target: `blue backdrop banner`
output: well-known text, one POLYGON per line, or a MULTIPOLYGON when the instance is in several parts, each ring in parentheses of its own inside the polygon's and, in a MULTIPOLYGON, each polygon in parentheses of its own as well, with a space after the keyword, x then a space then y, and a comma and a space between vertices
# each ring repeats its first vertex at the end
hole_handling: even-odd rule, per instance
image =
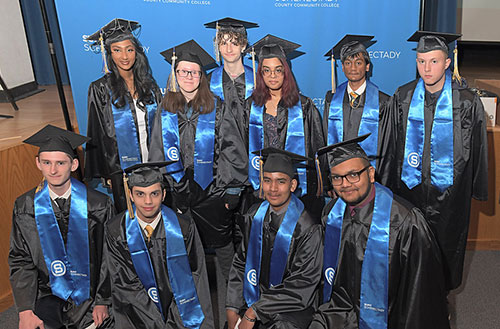
MULTIPOLYGON (((398 86, 415 78, 415 44, 405 41, 418 27, 421 0, 394 1, 389 0, 199 0, 55 0, 76 111, 80 133, 87 134, 87 93, 89 84, 103 75, 102 56, 91 49, 91 43, 84 39, 114 18, 121 18, 138 21, 142 25, 139 38, 149 59, 155 79, 164 92, 170 67, 159 52, 193 38, 213 56, 214 30, 205 28, 202 24, 226 17, 230 17, 258 23, 261 27, 248 30, 248 37, 250 45, 269 33, 302 45, 298 50, 306 53, 292 61, 292 69, 301 91, 304 95, 312 98, 322 113, 325 93, 331 88, 330 63, 323 55, 346 34, 357 34, 374 35, 376 43, 368 49, 373 63, 371 80, 384 92, 392 95, 398 86)), ((346 80, 337 62, 337 78, 338 84, 346 80)), ((245 59, 245 63, 251 65, 250 59, 245 59)))

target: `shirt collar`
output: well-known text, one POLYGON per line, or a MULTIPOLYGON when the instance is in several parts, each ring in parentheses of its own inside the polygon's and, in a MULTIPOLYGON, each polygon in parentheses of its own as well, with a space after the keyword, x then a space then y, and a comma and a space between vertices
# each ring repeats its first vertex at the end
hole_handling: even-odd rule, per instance
POLYGON ((347 91, 349 93, 350 93, 354 91, 356 94, 360 95, 365 92, 366 86, 366 79, 364 82, 357 90, 353 90, 348 82, 347 91))
POLYGON ((158 224, 161 218, 162 212, 160 211, 157 216, 153 221, 154 222, 148 223, 146 222, 139 218, 141 217, 137 216, 137 212, 136 211, 135 215, 142 230, 144 231, 146 226, 149 225, 154 229, 152 230, 156 229, 156 227, 158 224))
POLYGON ((64 194, 60 196, 55 193, 50 187, 51 186, 48 186, 50 198, 53 200, 55 200, 57 198, 61 198, 68 199, 70 197, 71 193, 71 183, 69 187, 64 194))

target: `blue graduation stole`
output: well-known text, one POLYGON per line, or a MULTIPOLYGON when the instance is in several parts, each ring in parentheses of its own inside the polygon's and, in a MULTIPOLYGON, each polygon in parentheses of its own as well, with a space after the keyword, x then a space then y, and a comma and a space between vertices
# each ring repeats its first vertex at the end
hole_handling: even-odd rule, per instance
MULTIPOLYGON (((366 80, 365 102, 358 132, 358 136, 370 133, 371 135, 360 144, 369 157, 373 157, 371 164, 375 169, 376 161, 378 141, 379 107, 379 90, 377 86, 368 80, 366 80)), ((343 101, 344 95, 347 89, 348 82, 346 81, 339 86, 331 101, 329 110, 328 123, 328 144, 335 144, 343 141, 343 101)))
MULTIPOLYGON (((437 101, 431 134, 430 145, 430 162, 431 184, 441 192, 445 190, 453 184, 453 113, 451 77, 450 71, 446 70, 445 81, 443 89, 437 101)), ((423 80, 420 77, 413 94, 409 110, 406 132, 405 147, 401 178, 404 183, 411 189, 420 184, 422 180, 422 159, 424 143, 425 127, 424 115, 425 93, 425 88, 423 80)))
MULTIPOLYGON (((264 145, 264 139, 263 116, 264 110, 263 106, 258 106, 252 103, 249 121, 249 161, 248 172, 249 180, 254 190, 258 190, 260 185, 259 178, 259 162, 260 156, 251 153, 261 150, 264 145)), ((306 156, 305 151, 305 137, 303 120, 303 113, 300 98, 299 101, 294 107, 288 109, 287 132, 285 144, 285 150, 301 155, 306 156)), ((300 190, 300 196, 307 194, 307 185, 306 168, 297 168, 299 186, 300 190)))
MULTIPOLYGON (((260 293, 259 287, 260 271, 262 252, 262 240, 263 222, 269 207, 269 202, 263 201, 253 218, 250 233, 245 268, 245 276, 243 286, 243 292, 246 303, 249 307, 259 299, 260 293)), ((287 260, 291 241, 297 222, 304 209, 303 203, 292 193, 291 198, 284 218, 277 233, 274 243, 270 265, 270 287, 281 284, 287 260)))
POLYGON ((36 191, 34 201, 35 219, 45 262, 48 270, 52 293, 62 299, 67 301, 69 297, 78 305, 90 298, 90 277, 89 254, 88 225, 87 198, 87 190, 85 185, 71 177, 71 194, 67 241, 67 247, 65 247, 52 206, 47 182, 45 181, 42 189, 36 191))
MULTIPOLYGON (((360 308, 360 316, 359 329, 387 328, 388 310, 388 297, 389 239, 390 217, 393 195, 389 189, 378 183, 374 183, 376 191, 373 215, 363 261, 361 277, 360 308)), ((340 197, 328 215, 325 232, 325 237, 323 273, 324 277, 323 303, 329 302, 331 296, 337 268, 341 242, 343 220, 346 204, 340 197)))
MULTIPOLYGON (((215 107, 213 111, 209 113, 199 115, 196 129, 194 155, 194 180, 205 190, 213 180, 213 163, 215 138, 216 98, 215 100, 215 107)), ((179 140, 178 121, 177 114, 162 110, 161 115, 163 143, 165 160, 178 161, 174 163, 166 166, 167 173, 171 175, 178 183, 184 175, 184 168, 180 158, 179 147, 179 140)))
MULTIPOLYGON (((213 94, 219 96, 223 102, 224 101, 223 82, 222 75, 223 77, 223 66, 219 66, 219 67, 213 70, 211 74, 210 87, 213 94)), ((245 84, 245 98, 250 97, 253 91, 254 85, 252 77, 253 77, 253 69, 244 64, 245 84)))
MULTIPOLYGON (((161 209, 166 237, 166 261, 169 274, 168 275, 174 297, 182 319, 184 326, 188 328, 200 328, 204 319, 204 315, 200 305, 191 271, 182 233, 176 214, 169 208, 163 205, 161 209)), ((162 311, 161 302, 158 293, 157 285, 152 264, 148 250, 146 246, 140 226, 137 220, 132 220, 127 210, 125 221, 127 242, 135 270, 148 295, 158 308, 164 319, 166 315, 162 311)))
MULTIPOLYGON (((147 161, 147 159, 141 159, 141 155, 140 146, 138 140, 138 134, 130 106, 128 102, 126 102, 124 107, 118 108, 114 105, 110 97, 111 106, 113 117, 117 144, 121 168, 127 168, 133 165, 147 161)), ((152 104, 146 104, 148 127, 148 136, 150 133, 155 113, 157 106, 156 102, 152 104)))

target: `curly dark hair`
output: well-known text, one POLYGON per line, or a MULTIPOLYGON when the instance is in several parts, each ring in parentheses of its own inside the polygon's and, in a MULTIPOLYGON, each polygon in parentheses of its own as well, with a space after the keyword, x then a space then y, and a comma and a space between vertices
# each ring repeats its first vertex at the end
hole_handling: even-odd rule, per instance
POLYGON ((155 79, 153 78, 151 69, 147 58, 139 41, 130 33, 125 33, 113 38, 107 39, 105 43, 106 56, 106 60, 110 73, 108 73, 108 79, 110 82, 112 94, 112 101, 115 106, 119 108, 125 106, 129 94, 128 89, 124 80, 119 73, 118 69, 111 56, 111 46, 113 43, 130 40, 135 48, 136 56, 135 62, 132 68, 134 79, 135 92, 138 98, 138 103, 151 104, 155 102, 155 97, 153 91, 158 88, 155 79))

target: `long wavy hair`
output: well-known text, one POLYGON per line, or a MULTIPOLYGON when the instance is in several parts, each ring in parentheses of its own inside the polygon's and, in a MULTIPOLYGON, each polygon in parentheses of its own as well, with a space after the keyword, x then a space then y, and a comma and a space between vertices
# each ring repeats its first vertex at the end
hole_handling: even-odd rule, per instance
MULTIPOLYGON (((278 58, 283 66, 283 70, 284 76, 283 84, 281 88, 281 102, 288 108, 293 107, 299 100, 299 93, 298 88, 290 68, 286 60, 279 57, 275 57, 278 58)), ((259 106, 263 106, 271 97, 269 89, 266 85, 263 78, 262 68, 262 64, 264 59, 260 59, 256 76, 256 85, 252 94, 252 98, 255 104, 259 106)))
POLYGON ((128 89, 124 80, 119 73, 119 71, 111 56, 111 45, 114 43, 126 40, 131 40, 136 52, 135 62, 132 68, 134 79, 135 92, 136 92, 138 103, 151 104, 155 102, 155 98, 153 90, 157 89, 157 84, 152 75, 152 72, 147 58, 139 41, 130 33, 126 33, 113 38, 107 39, 105 43, 106 56, 106 60, 108 67, 111 71, 108 75, 108 79, 110 83, 112 94, 112 101, 115 106, 119 108, 124 107, 127 101, 128 89))
MULTIPOLYGON (((210 89, 207 77, 203 69, 201 69, 202 74, 201 75, 197 92, 193 99, 190 101, 190 105, 194 110, 203 114, 212 112, 215 108, 214 97, 210 89)), ((161 103, 161 108, 172 113, 183 112, 186 104, 187 104, 185 97, 180 91, 176 92, 170 91, 167 87, 167 92, 161 103)), ((176 70, 179 62, 175 62, 174 70, 176 70)), ((169 82, 167 82, 167 86, 170 86, 169 82)))

